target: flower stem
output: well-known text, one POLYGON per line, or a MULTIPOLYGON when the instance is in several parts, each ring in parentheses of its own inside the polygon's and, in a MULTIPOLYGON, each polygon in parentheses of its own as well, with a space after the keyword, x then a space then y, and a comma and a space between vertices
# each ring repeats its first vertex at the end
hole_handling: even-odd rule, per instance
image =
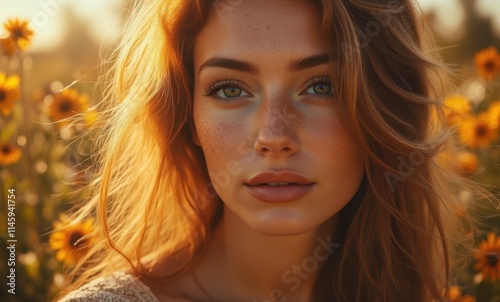
POLYGON ((19 70, 20 84, 21 100, 23 115, 23 131, 26 138, 26 143, 24 147, 24 152, 26 160, 27 169, 26 174, 27 172, 28 183, 33 186, 33 169, 31 153, 32 148, 31 147, 32 138, 31 131, 31 109, 28 102, 26 95, 26 90, 25 79, 26 81, 24 58, 23 53, 19 52, 19 70))

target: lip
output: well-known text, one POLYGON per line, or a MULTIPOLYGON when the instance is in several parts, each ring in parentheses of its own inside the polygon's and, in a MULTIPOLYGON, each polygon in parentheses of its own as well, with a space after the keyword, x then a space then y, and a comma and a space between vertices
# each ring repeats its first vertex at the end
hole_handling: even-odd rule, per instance
POLYGON ((301 175, 289 170, 283 170, 278 172, 274 171, 266 171, 255 176, 245 183, 245 188, 256 198, 265 202, 290 202, 301 198, 308 194, 314 187, 315 183, 301 175), (287 185, 271 186, 266 183, 290 183, 287 185))

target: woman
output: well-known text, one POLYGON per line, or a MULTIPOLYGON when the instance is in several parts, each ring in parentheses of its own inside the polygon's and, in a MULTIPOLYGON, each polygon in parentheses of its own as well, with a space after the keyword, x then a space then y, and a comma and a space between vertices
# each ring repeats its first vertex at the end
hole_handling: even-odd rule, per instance
POLYGON ((71 218, 77 221, 96 215, 95 238, 78 243, 91 248, 70 274, 71 285, 61 295, 64 301, 108 300, 113 301, 429 301, 439 298, 451 279, 450 270, 451 239, 456 240, 456 224, 452 215, 458 199, 453 188, 469 184, 441 165, 436 154, 450 147, 441 128, 438 79, 442 67, 428 55, 413 1, 357 0, 347 1, 181 0, 177 1, 136 1, 117 57, 105 107, 109 115, 100 140, 103 146, 99 175, 93 185, 95 196, 80 206, 71 218))

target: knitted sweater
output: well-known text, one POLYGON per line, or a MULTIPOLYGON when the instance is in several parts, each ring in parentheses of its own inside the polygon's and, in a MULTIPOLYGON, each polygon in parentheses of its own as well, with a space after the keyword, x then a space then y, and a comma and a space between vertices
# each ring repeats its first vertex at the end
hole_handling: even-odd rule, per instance
POLYGON ((100 277, 63 297, 59 302, 79 302, 96 301, 119 302, 159 302, 150 289, 135 277, 122 271, 119 271, 108 277, 100 277))

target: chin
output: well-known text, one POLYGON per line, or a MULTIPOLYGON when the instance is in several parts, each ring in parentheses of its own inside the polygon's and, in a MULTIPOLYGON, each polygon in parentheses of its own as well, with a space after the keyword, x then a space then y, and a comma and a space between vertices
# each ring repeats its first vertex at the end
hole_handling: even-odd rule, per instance
POLYGON ((284 211, 273 211, 273 213, 266 213, 252 219, 247 224, 254 230, 264 235, 273 236, 284 236, 299 235, 307 232, 321 225, 321 221, 311 221, 311 219, 304 219, 303 215, 298 215, 284 211))

